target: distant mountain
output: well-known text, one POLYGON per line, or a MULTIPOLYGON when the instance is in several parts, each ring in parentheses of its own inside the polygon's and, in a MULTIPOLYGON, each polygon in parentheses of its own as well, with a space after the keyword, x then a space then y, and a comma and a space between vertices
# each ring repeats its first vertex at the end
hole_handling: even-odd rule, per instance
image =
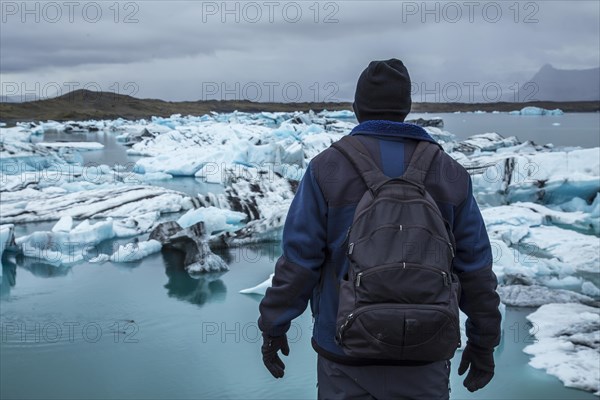
POLYGON ((525 84, 520 88, 518 99, 522 101, 596 101, 600 100, 600 68, 596 68, 580 70, 562 70, 554 68, 551 64, 546 64, 534 75, 529 84, 525 84))

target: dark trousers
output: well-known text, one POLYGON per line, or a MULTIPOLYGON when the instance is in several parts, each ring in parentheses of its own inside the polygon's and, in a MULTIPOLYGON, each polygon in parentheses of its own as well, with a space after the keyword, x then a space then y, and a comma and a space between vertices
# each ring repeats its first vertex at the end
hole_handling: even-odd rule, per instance
POLYGON ((318 396, 319 400, 352 399, 375 399, 382 400, 386 399, 403 400, 449 400, 449 389, 450 361, 441 361, 422 366, 352 366, 335 363, 319 356, 317 369, 318 379, 318 396))

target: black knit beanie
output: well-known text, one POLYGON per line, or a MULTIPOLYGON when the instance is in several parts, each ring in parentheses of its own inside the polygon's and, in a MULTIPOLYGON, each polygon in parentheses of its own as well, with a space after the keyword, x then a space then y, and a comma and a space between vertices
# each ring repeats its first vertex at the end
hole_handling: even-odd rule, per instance
POLYGON ((401 60, 394 59, 383 61, 372 61, 366 69, 361 74, 357 83, 353 107, 357 120, 361 122, 368 120, 386 120, 402 122, 411 110, 411 83, 409 73, 401 60))

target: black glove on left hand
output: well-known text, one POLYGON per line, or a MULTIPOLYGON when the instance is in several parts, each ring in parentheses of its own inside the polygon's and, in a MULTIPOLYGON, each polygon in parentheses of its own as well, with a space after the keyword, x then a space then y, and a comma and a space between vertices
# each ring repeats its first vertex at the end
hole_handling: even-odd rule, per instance
POLYGON ((285 356, 289 356, 289 348, 286 335, 279 336, 275 337, 267 335, 263 333, 263 344, 261 348, 263 356, 263 362, 271 374, 276 378, 282 378, 284 374, 285 365, 278 355, 279 349, 285 356))
POLYGON ((458 374, 463 375, 469 367, 469 372, 466 377, 463 384, 470 392, 474 392, 486 386, 491 380, 494 374, 495 365, 493 355, 493 349, 487 349, 476 346, 468 342, 466 348, 464 349, 460 365, 459 364, 458 374))

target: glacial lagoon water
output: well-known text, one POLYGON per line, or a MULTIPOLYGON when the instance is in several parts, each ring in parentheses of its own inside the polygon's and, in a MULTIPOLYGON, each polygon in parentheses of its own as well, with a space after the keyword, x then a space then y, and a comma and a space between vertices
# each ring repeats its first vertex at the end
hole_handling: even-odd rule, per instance
POLYGON ((495 132, 505 137, 515 136, 522 141, 530 140, 538 144, 544 144, 551 143, 558 147, 580 146, 585 148, 600 147, 600 113, 596 113, 568 113, 556 116, 533 116, 484 113, 480 114, 472 113, 459 113, 427 114, 411 115, 410 118, 421 116, 426 119, 438 116, 444 120, 444 129, 454 134, 460 139, 464 139, 472 135, 488 132, 495 132))
MULTIPOLYGON (((286 360, 286 376, 280 380, 274 380, 262 365, 259 336, 256 324, 260 296, 242 295, 237 292, 267 278, 279 253, 278 243, 229 251, 227 259, 232 270, 222 275, 196 280, 177 268, 181 256, 171 253, 157 253, 135 263, 119 264, 79 264, 67 270, 38 264, 4 266, 2 285, 1 316, 2 327, 0 396, 4 399, 150 399, 155 398, 306 399, 316 397, 316 356, 310 345, 311 316, 308 312, 295 321, 289 334, 291 353, 286 360)), ((521 349, 532 341, 525 316, 533 310, 508 308, 503 342, 496 352, 497 373, 495 379, 485 390, 472 395, 462 387, 462 378, 456 375, 459 356, 454 359, 451 383, 452 399, 595 399, 593 394, 566 388, 557 379, 527 365, 529 358, 521 349)))
MULTIPOLYGON (((316 397, 316 356, 310 345, 311 317, 308 311, 295 321, 289 334, 291 354, 286 360, 286 376, 280 380, 274 380, 262 365, 260 353, 260 337, 256 324, 260 296, 238 294, 238 290, 256 285, 268 277, 280 252, 278 243, 230 250, 220 255, 229 263, 230 272, 195 280, 177 267, 182 262, 180 254, 166 252, 155 254, 136 262, 92 264, 84 262, 69 268, 60 268, 38 263, 31 259, 5 259, 0 290, 0 397, 8 399, 141 399, 164 398, 303 399, 316 397)), ((497 373, 492 383, 482 391, 472 394, 462 387, 462 378, 456 374, 460 353, 454 358, 451 382, 453 399, 597 399, 591 393, 565 388, 559 380, 527 365, 529 356, 521 351, 533 339, 528 333, 529 324, 525 318, 533 309, 507 308, 503 342, 496 352, 497 373)), ((460 136, 492 131, 542 143, 559 141, 544 140, 522 127, 513 132, 503 132, 518 116, 483 114, 449 114, 440 116, 445 119, 446 129, 460 136), (466 124, 464 129, 455 128, 453 124, 466 124), (495 119, 506 124, 489 124, 495 119), (478 128, 488 118, 488 124, 478 128)), ((112 164, 132 162, 111 134, 94 134, 49 136, 46 140, 85 140, 102 142, 107 147, 102 151, 84 153, 84 161, 112 164)), ((556 118, 563 126, 571 126, 570 145, 598 146, 598 114, 569 114, 556 118), (596 130, 590 134, 590 125, 596 130)), ((155 183, 191 194, 216 189, 192 178, 179 178, 155 183)), ((54 222, 18 225, 15 233, 19 236, 38 230, 50 230, 54 222)), ((131 239, 101 242, 106 252, 131 239)), ((526 117, 541 120, 547 117, 526 117)))

